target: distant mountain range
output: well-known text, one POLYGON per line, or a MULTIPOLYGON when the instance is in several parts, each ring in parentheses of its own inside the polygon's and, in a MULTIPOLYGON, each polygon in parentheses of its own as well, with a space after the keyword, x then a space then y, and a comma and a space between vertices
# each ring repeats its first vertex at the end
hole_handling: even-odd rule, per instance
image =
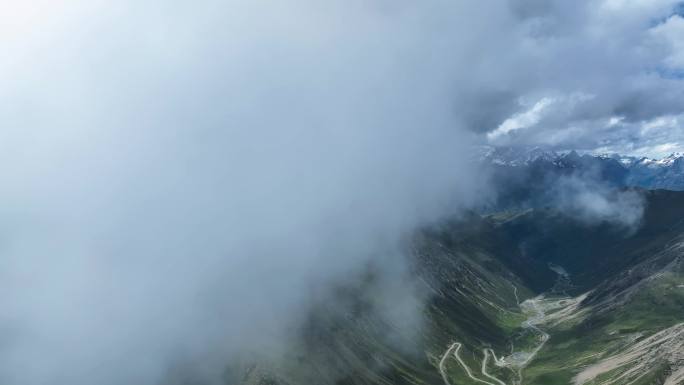
POLYGON ((655 159, 644 157, 627 156, 615 154, 585 154, 581 155, 574 151, 564 152, 558 152, 537 147, 514 148, 510 147, 491 147, 487 146, 481 148, 478 153, 478 159, 493 168, 495 173, 501 175, 506 173, 510 179, 511 173, 524 180, 530 177, 542 177, 546 178, 554 174, 559 175, 582 174, 595 176, 608 183, 619 186, 630 187, 639 187, 647 189, 663 189, 680 191, 684 190, 684 154, 674 153, 662 159, 655 159))

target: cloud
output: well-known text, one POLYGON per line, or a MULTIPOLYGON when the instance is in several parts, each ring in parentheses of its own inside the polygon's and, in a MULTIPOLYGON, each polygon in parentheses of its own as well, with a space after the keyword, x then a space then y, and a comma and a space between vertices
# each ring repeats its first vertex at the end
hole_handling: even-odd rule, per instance
POLYGON ((3 25, 10 33, 0 43, 8 59, 2 61, 0 74, 0 172, 4 186, 0 195, 0 382, 9 385, 60 384, 148 384, 158 382, 176 360, 200 363, 206 382, 217 381, 230 356, 244 352, 284 352, 290 331, 299 324, 312 302, 336 284, 360 273, 371 261, 383 267, 379 297, 396 299, 394 311, 383 314, 417 330, 419 313, 409 311, 420 298, 407 283, 401 238, 422 224, 454 212, 475 198, 476 179, 464 155, 470 136, 454 117, 451 95, 458 57, 448 47, 461 44, 462 36, 452 33, 451 20, 458 10, 440 3, 333 1, 323 5, 317 2, 204 1, 199 3, 68 1, 35 5, 4 5, 0 18, 22 21, 3 25))
POLYGON ((678 71, 684 70, 684 44, 681 39, 684 35, 684 19, 679 15, 673 15, 664 22, 658 25, 651 30, 654 38, 666 45, 665 49, 668 53, 663 62, 666 67, 675 71, 680 70, 678 71))
POLYGON ((684 79, 681 75, 680 25, 683 19, 677 12, 678 1, 579 1, 571 5, 560 2, 534 2, 512 1, 512 12, 520 18, 511 30, 518 34, 517 42, 501 56, 515 56, 504 61, 518 63, 500 71, 513 75, 503 79, 499 86, 522 101, 517 109, 486 129, 486 141, 496 145, 542 145, 560 149, 634 151, 643 147, 682 141, 681 125, 655 140, 639 134, 641 127, 657 119, 678 116, 683 113, 684 79), (574 95, 588 95, 592 97, 566 104, 554 102, 559 108, 544 108, 543 113, 530 106, 545 106, 547 100, 572 100, 574 95), (607 128, 605 122, 616 116, 621 119, 607 128))
POLYGON ((640 225, 645 207, 645 201, 638 191, 632 190, 620 190, 610 186, 591 176, 586 175, 576 175, 564 176, 558 179, 551 192, 553 197, 552 204, 567 215, 588 224, 592 225, 606 222, 623 227, 630 231, 636 230, 640 225))
MULTIPOLYGON (((516 144, 516 140, 519 135, 530 137, 524 131, 528 129, 533 129, 543 121, 545 125, 555 127, 560 124, 574 113, 578 105, 585 103, 595 98, 595 95, 577 94, 544 97, 537 101, 527 110, 514 115, 506 120, 494 130, 486 134, 490 143, 494 143, 500 145, 505 145, 516 144)), ((548 146, 553 146, 560 143, 563 144, 568 141, 567 134, 564 130, 550 130, 543 133, 543 137, 535 136, 539 144, 544 144, 548 146)), ((525 106, 527 103, 521 99, 521 105, 525 106)))
POLYGON ((535 103, 531 108, 524 112, 518 113, 507 119, 493 131, 487 133, 487 137, 491 142, 514 131, 530 127, 537 124, 541 119, 541 114, 551 105, 556 102, 554 99, 545 97, 535 103))

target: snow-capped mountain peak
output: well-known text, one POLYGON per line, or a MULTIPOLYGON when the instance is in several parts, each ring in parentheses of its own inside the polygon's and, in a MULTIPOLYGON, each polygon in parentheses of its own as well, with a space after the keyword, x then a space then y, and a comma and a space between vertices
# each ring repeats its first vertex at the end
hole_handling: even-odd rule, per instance
POLYGON ((602 154, 580 153, 576 151, 561 151, 549 150, 538 147, 494 147, 488 146, 480 150, 479 161, 500 168, 514 168, 522 172, 526 169, 547 170, 544 172, 575 172, 571 170, 597 172, 613 182, 625 186, 636 186, 649 189, 660 188, 674 190, 684 190, 684 154, 676 152, 659 159, 629 156, 617 154, 602 154))

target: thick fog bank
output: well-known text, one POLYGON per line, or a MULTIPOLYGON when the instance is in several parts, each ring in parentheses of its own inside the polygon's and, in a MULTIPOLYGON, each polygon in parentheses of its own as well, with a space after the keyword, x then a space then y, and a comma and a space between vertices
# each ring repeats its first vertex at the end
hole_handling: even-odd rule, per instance
POLYGON ((164 378, 171 364, 196 361, 203 378, 218 382, 223 366, 236 352, 285 353, 284 341, 306 312, 309 303, 329 286, 360 272, 371 259, 386 263, 387 298, 394 298, 396 318, 409 323, 412 315, 399 311, 402 303, 415 303, 412 291, 395 292, 405 273, 399 239, 422 223, 454 211, 474 198, 474 177, 461 155, 469 139, 454 118, 452 68, 459 61, 450 48, 463 38, 451 30, 452 7, 360 2, 207 2, 183 5, 163 2, 74 2, 10 5, 10 10, 27 22, 17 22, 5 44, 12 50, 10 60, 2 64, 1 194, 0 327, 0 381, 4 384, 150 384, 164 378))

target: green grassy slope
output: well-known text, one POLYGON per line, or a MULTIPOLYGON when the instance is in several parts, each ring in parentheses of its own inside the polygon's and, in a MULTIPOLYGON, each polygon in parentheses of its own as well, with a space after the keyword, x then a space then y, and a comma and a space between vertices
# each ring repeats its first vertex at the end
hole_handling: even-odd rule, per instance
MULTIPOLYGON (((451 343, 457 341, 463 344, 461 355, 473 368, 478 368, 482 358, 482 347, 491 347, 499 351, 507 350, 511 337, 518 329, 525 317, 518 308, 514 287, 519 299, 533 296, 532 291, 494 255, 469 240, 470 235, 461 232, 456 224, 446 224, 419 234, 414 241, 414 274, 421 291, 427 294, 428 299, 423 305, 420 332, 407 331, 379 316, 373 297, 374 276, 370 273, 359 286, 341 287, 335 293, 335 300, 319 304, 311 313, 309 320, 302 328, 291 352, 276 362, 232 368, 232 382, 253 385, 297 384, 338 385, 392 384, 444 384, 438 369, 440 359, 451 343)), ((472 384, 454 359, 449 359, 445 365, 450 377, 459 384, 472 384)), ((509 377, 513 373, 500 373, 509 377)))
MULTIPOLYGON (((684 274, 681 243, 684 239, 684 193, 654 191, 645 193, 647 209, 641 228, 633 232, 605 223, 588 226, 548 209, 501 213, 482 218, 474 215, 458 222, 447 222, 423 231, 412 240, 415 285, 428 296, 420 309, 420 327, 409 330, 382 317, 383 305, 372 270, 356 284, 338 287, 332 301, 317 303, 303 327, 298 331, 288 354, 272 360, 248 360, 230 365, 226 379, 228 384, 257 385, 334 385, 407 384, 436 385, 445 383, 439 370, 440 360, 448 380, 453 385, 483 384, 471 379, 453 353, 442 359, 452 343, 461 343, 458 355, 476 377, 483 378, 480 369, 485 347, 508 360, 523 360, 510 352, 530 352, 539 345, 539 352, 522 371, 523 384, 538 385, 572 384, 576 376, 594 365, 617 357, 655 334, 684 322, 684 274), (535 314, 520 307, 518 303, 543 292, 548 294, 543 306, 567 302, 573 306, 549 306, 538 326, 550 336, 542 345, 541 332, 523 324, 535 314), (577 304, 560 297, 585 295, 577 304), (557 266, 569 272, 567 278, 559 279, 557 266)), ((668 341, 666 345, 642 353, 638 379, 630 377, 629 365, 616 367, 587 380, 586 384, 601 384, 624 377, 636 385, 661 384, 680 365, 667 353, 678 341, 668 341)), ((513 368, 495 366, 489 358, 488 372, 508 385, 517 383, 519 376, 513 368)))

